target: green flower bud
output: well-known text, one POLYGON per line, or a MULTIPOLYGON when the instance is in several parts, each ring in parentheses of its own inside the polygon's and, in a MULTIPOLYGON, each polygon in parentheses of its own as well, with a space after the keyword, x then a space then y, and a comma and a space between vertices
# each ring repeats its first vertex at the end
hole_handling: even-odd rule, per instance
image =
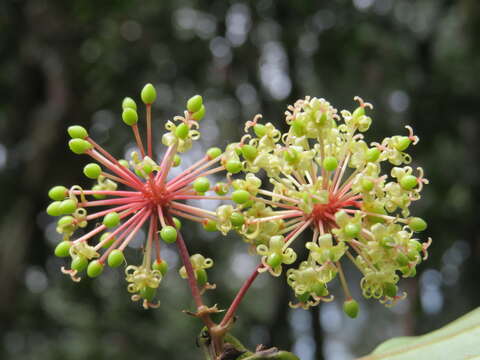
POLYGON ((61 241, 56 247, 54 251, 56 257, 65 257, 69 256, 69 251, 71 246, 71 242, 69 241, 61 241))
POLYGON ((84 167, 83 171, 86 177, 90 178, 91 179, 97 179, 100 175, 102 171, 101 167, 98 164, 94 163, 89 163, 84 167))
POLYGON ((104 216, 103 223, 107 228, 111 228, 114 227, 118 225, 120 221, 120 215, 116 212, 111 212, 104 216))
POLYGON ((140 290, 139 294, 141 297, 142 298, 147 301, 150 302, 154 299, 157 291, 157 288, 154 288, 146 286, 140 290))
POLYGON ((195 272, 198 285, 201 286, 205 285, 208 281, 208 277, 207 273, 205 269, 197 269, 196 272, 195 272))
POLYGON ((49 190, 48 195, 52 200, 61 201, 65 199, 68 193, 68 189, 66 187, 62 186, 56 186, 54 187, 53 187, 49 190))
POLYGON ((243 225, 245 221, 244 217, 241 213, 235 212, 231 214, 230 219, 231 222, 233 226, 238 227, 242 226, 243 225))
POLYGON ((250 198, 250 193, 244 190, 237 190, 232 193, 232 199, 235 203, 239 204, 243 204, 247 202, 250 198))
POLYGON ((73 224, 74 220, 75 219, 71 216, 64 216, 60 218, 57 223, 58 226, 63 227, 68 226, 73 224))
POLYGON ((415 176, 411 175, 406 175, 400 179, 400 183, 399 181, 401 187, 406 190, 410 190, 414 188, 418 183, 417 179, 415 176))
POLYGON ((125 110, 126 108, 130 108, 136 111, 137 110, 137 106, 135 101, 131 98, 126 96, 122 102, 122 109, 125 110))
POLYGON ((243 145, 241 148, 242 153, 245 159, 248 160, 252 161, 257 157, 258 151, 254 146, 250 145, 243 145))
POLYGON ((388 282, 383 285, 383 290, 385 295, 392 298, 396 296, 398 289, 398 287, 393 283, 388 282))
POLYGON ((53 216, 58 216, 62 215, 61 206, 61 202, 59 201, 54 201, 47 207, 46 211, 48 215, 53 216))
POLYGON ((408 265, 409 261, 408 257, 403 253, 401 252, 397 254, 396 261, 400 266, 404 266, 408 265))
POLYGON ((421 243, 419 241, 412 239, 410 240, 409 241, 409 247, 412 248, 418 252, 422 251, 423 248, 421 243))
POLYGON ((61 213, 61 214, 68 215, 66 214, 71 214, 75 211, 77 207, 77 203, 75 200, 71 199, 66 199, 61 202, 59 206, 61 213))
POLYGON ((84 154, 84 153, 92 148, 92 146, 88 141, 80 139, 81 138, 74 138, 69 141, 69 146, 70 150, 76 154, 84 154))
POLYGON ((364 107, 360 106, 356 108, 352 114, 352 118, 358 118, 365 115, 365 111, 364 107))
POLYGON ((302 294, 297 294, 295 295, 298 300, 302 303, 307 303, 309 301, 310 297, 310 293, 306 292, 302 294))
POLYGON ((378 160, 381 153, 379 149, 377 148, 371 148, 366 151, 365 156, 366 161, 370 162, 374 162, 378 160))
POLYGON ((266 135, 266 129, 265 125, 259 124, 255 124, 253 128, 255 135, 260 138, 266 135))
MULTIPOLYGON (((113 244, 115 240, 115 236, 112 236, 103 246, 102 244, 102 248, 108 249, 106 248, 108 248, 113 244)), ((105 240, 105 239, 111 235, 111 233, 110 232, 107 232, 103 233, 99 240, 99 244, 100 243, 105 240)))
POLYGON ((398 141, 395 145, 396 150, 401 151, 403 151, 407 149, 411 143, 411 141, 408 137, 404 136, 400 137, 399 137, 398 141))
POLYGON ((408 225, 410 228, 411 229, 416 232, 420 232, 426 230, 427 228, 427 223, 422 218, 418 217, 413 217, 408 220, 408 225))
POLYGON ((210 232, 214 232, 217 231, 217 223, 214 221, 209 219, 203 222, 203 227, 206 231, 210 232))
POLYGON ((103 271, 104 266, 101 262, 97 260, 94 260, 90 262, 87 269, 87 275, 92 278, 98 277, 103 271))
POLYGON ((203 100, 202 96, 197 94, 190 98, 187 102, 187 110, 192 113, 194 113, 198 112, 203 104, 203 100))
POLYGON ((318 296, 324 296, 328 295, 328 291, 325 285, 325 284, 318 282, 312 286, 312 291, 318 296))
POLYGON ((267 258, 266 262, 270 267, 275 268, 282 264, 283 258, 283 257, 281 254, 277 253, 271 253, 267 258))
POLYGON ((67 130, 67 131, 69 135, 72 139, 84 139, 88 137, 88 133, 86 129, 84 127, 77 125, 73 125, 75 126, 70 126, 67 130))
POLYGON ((225 167, 227 171, 233 174, 235 174, 239 173, 242 169, 242 164, 240 161, 232 159, 232 160, 227 161, 227 162, 225 167))
POLYGON ((192 119, 198 121, 202 120, 204 118, 206 111, 205 106, 203 105, 201 105, 200 109, 196 112, 192 114, 192 119))
POLYGON ((160 232, 160 236, 164 242, 165 241, 167 243, 174 243, 177 239, 177 230, 172 226, 166 226, 162 228, 160 232))
POLYGON ((146 104, 152 104, 155 100, 157 96, 156 91, 154 87, 151 83, 147 83, 143 88, 141 92, 141 97, 142 101, 146 104))
POLYGON ((374 186, 374 182, 371 179, 363 177, 361 181, 362 190, 366 191, 368 192, 372 190, 374 186))
POLYGON ((165 260, 161 259, 160 261, 156 260, 155 261, 152 265, 152 269, 160 271, 160 273, 163 275, 161 276, 165 276, 168 270, 168 264, 165 260))
POLYGON ((210 181, 205 177, 198 177, 193 183, 193 187, 197 193, 204 193, 208 191, 210 188, 210 181))
POLYGON ((221 155, 222 154, 222 150, 220 148, 216 147, 212 147, 207 150, 207 155, 210 160, 214 159, 221 155))
POLYGON ((292 165, 296 164, 299 160, 300 159, 298 151, 294 149, 290 148, 291 149, 287 149, 283 154, 283 158, 291 165, 292 165))
MULTIPOLYGON (((102 194, 93 194, 93 197, 96 199, 105 199, 106 197, 106 195, 102 194)), ((104 190, 101 186, 97 184, 92 187, 92 190, 95 191, 104 190)))
POLYGON ((291 128, 294 134, 294 135, 299 137, 304 135, 305 133, 305 127, 304 122, 299 119, 294 119, 291 124, 291 128))
POLYGON ((79 255, 75 257, 74 257, 71 263, 71 269, 75 270, 79 272, 83 271, 87 266, 88 264, 88 260, 83 256, 79 255))
POLYGON ((131 126, 135 125, 138 121, 138 116, 137 111, 133 109, 128 107, 129 108, 125 108, 122 113, 122 118, 123 122, 129 126, 131 126))
POLYGON ((323 166, 325 170, 329 171, 333 171, 337 168, 338 164, 338 160, 334 157, 328 156, 323 160, 323 166))
POLYGON ((346 235, 353 238, 354 237, 355 237, 359 234, 361 229, 360 226, 361 225, 351 223, 346 225, 344 230, 346 235))
POLYGON ((350 299, 350 300, 345 301, 343 305, 343 312, 351 318, 356 318, 358 314, 359 310, 359 305, 354 299, 350 299))
POLYGON ((175 130, 175 134, 178 138, 183 140, 187 138, 190 130, 187 124, 183 123, 181 123, 175 130))
POLYGON ((118 267, 125 262, 125 258, 123 253, 121 250, 117 249, 115 249, 109 254, 108 259, 107 261, 109 266, 113 268, 118 267))
POLYGON ((173 159, 173 163, 172 166, 174 167, 178 167, 181 163, 181 157, 177 154, 175 154, 173 159))
POLYGON ((395 245, 395 241, 393 237, 388 235, 386 236, 385 236, 381 239, 380 244, 382 247, 389 248, 393 247, 395 245))

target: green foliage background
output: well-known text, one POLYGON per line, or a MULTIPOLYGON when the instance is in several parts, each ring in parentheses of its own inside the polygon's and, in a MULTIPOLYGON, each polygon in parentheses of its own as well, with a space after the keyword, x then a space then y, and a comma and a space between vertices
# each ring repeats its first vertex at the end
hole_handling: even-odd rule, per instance
MULTIPOLYGON (((429 221, 428 235, 434 238, 430 260, 422 266, 418 278, 400 283, 410 298, 392 311, 376 303, 363 301, 360 319, 348 321, 340 312, 341 300, 310 312, 287 310, 290 293, 283 282, 263 276, 244 302, 234 333, 248 345, 263 343, 295 350, 302 359, 348 359, 370 352, 376 344, 392 336, 420 334, 438 327, 479 305, 480 248, 478 235, 479 185, 480 3, 474 0, 440 0, 222 1, 164 0, 160 1, 93 0, 5 0, 0 2, 0 186, 0 359, 196 359, 194 338, 201 325, 180 311, 190 308, 188 289, 173 270, 160 289, 161 309, 147 312, 129 301, 121 273, 111 271, 97 280, 73 284, 58 271, 63 262, 51 256, 55 241, 51 220, 46 216, 47 190, 54 184, 88 184, 80 173, 86 160, 69 153, 65 128, 78 122, 116 154, 121 156, 132 136, 120 122, 120 103, 123 96, 135 96, 146 81, 156 84, 160 99, 155 110, 156 128, 159 135, 164 121, 183 109, 185 100, 194 93, 202 93, 208 109, 203 146, 224 145, 240 137, 243 122, 259 112, 280 126, 286 105, 305 95, 325 97, 339 108, 353 108, 352 96, 359 95, 376 105, 370 141, 402 131, 404 125, 411 124, 422 140, 413 152, 415 164, 422 164, 431 182, 415 212, 429 221)), ((210 238, 190 224, 184 232, 190 247, 217 260, 213 277, 220 289, 208 295, 209 301, 225 308, 243 279, 237 275, 247 266, 246 249, 236 237, 210 238)), ((358 274, 350 273, 350 281, 358 284, 358 274)))

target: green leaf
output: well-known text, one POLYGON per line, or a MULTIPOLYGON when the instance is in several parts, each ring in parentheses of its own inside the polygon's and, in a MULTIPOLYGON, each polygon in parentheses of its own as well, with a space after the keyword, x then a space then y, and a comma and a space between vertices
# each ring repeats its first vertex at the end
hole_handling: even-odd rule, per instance
POLYGON ((371 354, 361 358, 358 360, 369 360, 386 359, 390 360, 433 359, 467 359, 479 354, 480 325, 480 307, 464 316, 441 328, 425 335, 413 337, 400 337, 391 339, 379 345, 371 354))

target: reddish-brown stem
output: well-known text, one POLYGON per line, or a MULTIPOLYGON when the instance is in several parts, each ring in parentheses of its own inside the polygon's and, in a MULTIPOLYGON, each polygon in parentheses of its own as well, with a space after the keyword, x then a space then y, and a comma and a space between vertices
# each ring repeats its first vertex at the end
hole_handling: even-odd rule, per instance
POLYGON ((264 264, 259 264, 252 273, 247 279, 242 286, 235 297, 220 324, 220 328, 228 325, 235 313, 243 298, 256 278, 259 274, 259 270, 264 264))
POLYGON ((147 132, 147 149, 148 155, 151 159, 152 157, 152 140, 151 121, 151 104, 147 104, 146 107, 146 112, 147 132))
POLYGON ((131 127, 133 131, 136 142, 139 149, 143 159, 145 156, 145 152, 144 148, 143 143, 140 136, 137 123, 131 126, 131 127))

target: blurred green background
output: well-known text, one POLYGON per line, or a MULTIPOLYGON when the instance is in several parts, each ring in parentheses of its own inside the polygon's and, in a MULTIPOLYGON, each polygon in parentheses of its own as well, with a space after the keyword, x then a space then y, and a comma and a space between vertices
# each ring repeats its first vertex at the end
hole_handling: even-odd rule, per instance
MULTIPOLYGON (((371 351, 377 343, 393 336, 419 334, 443 325, 480 304, 479 176, 480 36, 480 3, 475 0, 445 0, 215 1, 171 0, 154 1, 88 0, 4 0, 0 2, 0 252, 0 359, 198 359, 194 339, 201 325, 180 310, 192 309, 187 285, 172 270, 160 287, 161 308, 144 312, 138 304, 130 302, 121 271, 109 271, 98 279, 74 284, 58 270, 64 262, 51 256, 58 238, 53 219, 45 215, 48 188, 59 183, 89 185, 80 172, 87 159, 73 155, 67 148, 66 128, 74 123, 87 127, 94 138, 120 157, 133 143, 129 129, 120 121, 120 104, 124 96, 137 97, 144 82, 154 82, 159 96, 154 112, 156 134, 160 134, 165 120, 182 111, 187 98, 196 93, 203 94, 207 108, 203 138, 184 163, 189 163, 210 145, 224 146, 240 137, 243 123, 258 112, 281 128, 285 106, 306 95, 325 97, 339 108, 354 109, 353 97, 358 94, 375 105, 369 141, 404 131, 405 124, 411 124, 422 140, 413 150, 414 164, 423 166, 431 182, 413 211, 428 220, 430 229, 421 235, 434 237, 430 260, 420 266, 418 277, 400 282, 410 296, 391 310, 376 302, 362 300, 360 317, 349 321, 341 311, 341 299, 310 311, 288 309, 291 294, 284 281, 262 275, 241 307, 234 333, 250 346, 261 343, 295 351, 303 359, 351 359, 371 351)), ((192 251, 199 251, 217 261, 212 276, 219 289, 206 295, 209 303, 225 308, 256 260, 247 255, 246 246, 234 235, 224 238, 208 235, 193 224, 185 224, 185 237, 192 251)), ((354 293, 359 294, 357 273, 347 270, 354 293)), ((179 264, 174 248, 164 250, 171 264, 179 264)))

